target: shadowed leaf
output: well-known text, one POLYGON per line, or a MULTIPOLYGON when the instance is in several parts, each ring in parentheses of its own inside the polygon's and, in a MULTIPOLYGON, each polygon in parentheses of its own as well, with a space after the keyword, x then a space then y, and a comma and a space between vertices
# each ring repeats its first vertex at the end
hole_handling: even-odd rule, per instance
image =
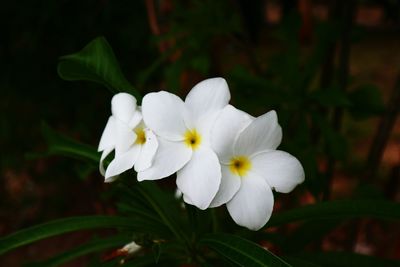
POLYGON ((58 72, 61 78, 70 81, 83 80, 96 82, 105 86, 114 93, 125 92, 132 94, 139 100, 141 99, 139 92, 130 84, 123 74, 117 60, 111 47, 104 37, 99 37, 93 40, 80 51, 79 52, 61 57, 58 66, 58 72))
POLYGON ((54 236, 70 232, 87 229, 110 228, 129 228, 131 229, 135 227, 135 220, 122 217, 104 216, 84 216, 82 217, 73 217, 61 219, 27 228, 14 233, 0 239, 0 255, 5 253, 8 251, 27 244, 40 240, 54 236))
POLYGON ((400 219, 400 204, 383 200, 343 200, 339 201, 322 202, 314 205, 309 205, 295 209, 279 213, 275 213, 267 224, 267 226, 275 226, 300 221, 308 221, 320 219, 345 219, 361 217, 370 217, 382 219, 400 219))
POLYGON ((280 258, 267 250, 252 242, 234 235, 224 234, 209 234, 201 240, 201 242, 224 257, 233 262, 238 266, 249 267, 268 267, 291 266, 280 258))

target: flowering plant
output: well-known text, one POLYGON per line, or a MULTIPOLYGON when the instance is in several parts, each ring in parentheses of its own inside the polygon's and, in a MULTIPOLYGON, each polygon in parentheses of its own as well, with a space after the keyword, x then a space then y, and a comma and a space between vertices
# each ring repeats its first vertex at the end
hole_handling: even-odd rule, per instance
MULTIPOLYGON (((41 239, 77 230, 107 228, 115 229, 115 235, 99 238, 95 238, 87 243, 39 264, 41 266, 57 266, 77 257, 96 252, 103 252, 103 256, 97 258, 91 266, 317 266, 314 255, 293 253, 293 244, 306 246, 308 236, 301 233, 314 230, 315 222, 328 228, 331 222, 324 224, 326 219, 343 219, 367 215, 394 219, 400 217, 398 204, 372 200, 327 201, 272 214, 274 207, 274 192, 289 193, 305 180, 305 173, 299 160, 291 154, 277 149, 282 140, 282 129, 278 122, 278 115, 274 110, 255 117, 229 104, 231 97, 227 82, 222 77, 203 80, 193 87, 184 100, 167 91, 151 92, 143 97, 124 77, 110 47, 104 38, 97 38, 77 53, 62 57, 58 67, 59 75, 66 80, 88 80, 102 84, 114 93, 111 102, 111 113, 99 141, 98 150, 60 135, 45 126, 44 131, 49 143, 50 153, 67 155, 95 162, 106 182, 117 198, 118 215, 101 215, 66 218, 25 229, 0 239, 0 254, 41 239), (274 227, 307 220, 312 224, 295 225, 293 236, 305 237, 304 244, 298 237, 284 240, 274 227), (282 252, 271 244, 281 244, 282 252), (176 177, 176 183, 167 182, 176 177), (166 182, 160 180, 169 177, 166 182)), ((366 263, 364 259, 349 256, 342 259, 366 263)), ((325 255, 317 254, 322 260, 325 255)))
POLYGON ((230 215, 236 223, 252 230, 258 230, 265 225, 271 215, 274 203, 273 199, 272 188, 279 192, 287 193, 304 180, 304 171, 299 161, 288 153, 275 150, 282 140, 282 132, 274 110, 256 118, 229 105, 230 95, 226 81, 220 77, 199 82, 190 92, 184 102, 175 95, 164 91, 147 94, 143 99, 143 107, 137 107, 136 98, 126 93, 119 93, 113 97, 111 107, 113 115, 109 118, 98 148, 102 153, 99 170, 104 174, 106 182, 114 181, 118 175, 134 167, 138 181, 163 179, 177 172, 176 185, 185 202, 202 210, 226 204, 230 215), (115 155, 104 173, 103 160, 114 149, 115 155))

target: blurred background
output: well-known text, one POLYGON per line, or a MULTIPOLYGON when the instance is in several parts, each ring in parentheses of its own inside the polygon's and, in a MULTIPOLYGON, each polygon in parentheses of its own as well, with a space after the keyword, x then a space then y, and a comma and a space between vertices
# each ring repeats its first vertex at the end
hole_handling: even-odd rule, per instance
MULTIPOLYGON (((183 1, 165 0, 117 1, 19 0, 2 2, 0 12, 1 30, 0 53, 1 70, 0 87, 2 93, 0 99, 0 236, 48 220, 75 215, 112 214, 116 212, 110 197, 112 187, 104 182, 95 165, 59 156, 50 156, 47 147, 45 124, 58 132, 93 146, 97 145, 110 112, 111 93, 107 89, 93 83, 63 81, 57 74, 58 57, 78 51, 97 36, 104 36, 113 48, 126 78, 143 93, 165 89, 183 96, 198 82, 206 78, 220 76, 226 78, 232 93, 232 103, 256 116, 275 108, 284 133, 281 149, 291 153, 300 159, 306 171, 306 181, 296 192, 299 202, 291 195, 278 195, 275 212, 324 200, 354 198, 385 199, 400 202, 400 124, 396 119, 400 106, 400 1, 394 0, 331 0, 252 0, 197 0, 183 1)), ((320 235, 306 245, 311 250, 317 246, 327 250, 350 251, 392 259, 400 259, 400 228, 396 224, 367 219, 342 223, 318 231, 318 225, 313 229, 320 235)), ((25 261, 42 259, 80 243, 89 237, 84 232, 41 241, 0 258, 0 266, 19 266, 25 261)), ((274 251, 280 250, 265 239, 262 244, 274 251)), ((82 260, 69 266, 85 266, 82 260)), ((286 233, 292 229, 279 229, 286 233)))

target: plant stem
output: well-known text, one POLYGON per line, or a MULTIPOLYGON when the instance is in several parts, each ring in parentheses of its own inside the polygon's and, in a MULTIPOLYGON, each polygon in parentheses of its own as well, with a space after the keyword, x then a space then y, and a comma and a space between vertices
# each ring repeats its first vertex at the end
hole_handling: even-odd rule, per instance
MULTIPOLYGON (((351 34, 353 23, 354 12, 356 4, 354 0, 344 1, 346 0, 340 0, 339 2, 342 13, 343 20, 342 25, 340 44, 339 62, 339 66, 338 81, 339 87, 342 91, 346 91, 348 83, 349 71, 349 63, 351 47, 351 34)), ((326 182, 323 196, 323 200, 329 200, 331 193, 331 187, 332 181, 334 174, 334 169, 336 164, 336 160, 330 154, 328 157, 328 163, 326 175, 326 182)), ((334 129, 339 132, 341 131, 343 115, 343 108, 336 108, 334 111, 332 122, 334 129)))
MULTIPOLYGON (((334 75, 334 62, 336 51, 336 40, 329 40, 327 43, 326 48, 324 52, 324 59, 322 63, 321 73, 319 79, 319 85, 320 89, 325 90, 329 89, 332 85, 334 75)), ((331 1, 328 14, 329 18, 329 23, 334 24, 337 19, 340 15, 340 11, 337 4, 337 1, 331 1)), ((311 142, 315 145, 319 143, 321 135, 321 130, 317 123, 316 124, 314 120, 311 129, 311 142)), ((318 113, 323 116, 327 116, 328 112, 327 108, 321 106, 317 108, 318 113)))
POLYGON ((399 74, 394 88, 393 89, 390 96, 388 105, 384 114, 379 124, 372 144, 369 152, 366 167, 365 175, 365 179, 368 181, 372 180, 375 176, 377 172, 379 166, 386 146, 390 135, 393 129, 397 116, 400 111, 400 74, 399 74))

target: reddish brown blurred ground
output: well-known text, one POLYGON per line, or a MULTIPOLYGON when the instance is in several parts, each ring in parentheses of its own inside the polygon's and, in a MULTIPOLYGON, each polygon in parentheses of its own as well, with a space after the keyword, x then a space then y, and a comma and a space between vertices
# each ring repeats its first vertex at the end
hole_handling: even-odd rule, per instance
MULTIPOLYGON (((37 160, 35 169, 23 170, 7 170, 2 174, 4 179, 4 195, 1 197, 6 199, 8 203, 12 203, 10 206, 2 207, 0 213, 0 237, 17 230, 44 222, 65 217, 99 214, 105 215, 114 213, 113 205, 102 202, 100 193, 107 190, 102 178, 96 174, 83 181, 72 177, 70 181, 67 185, 60 185, 57 181, 57 176, 52 182, 46 181, 41 181, 37 178, 46 173, 49 165, 54 164, 58 161, 64 159, 37 160), (37 221, 39 217, 44 221, 37 221)), ((17 250, 5 255, 0 258, 0 266, 20 266, 24 262, 44 260, 51 256, 67 250, 90 239, 93 233, 86 231, 51 238, 17 250)), ((75 262, 64 266, 85 266, 84 262, 80 263, 75 262)))

